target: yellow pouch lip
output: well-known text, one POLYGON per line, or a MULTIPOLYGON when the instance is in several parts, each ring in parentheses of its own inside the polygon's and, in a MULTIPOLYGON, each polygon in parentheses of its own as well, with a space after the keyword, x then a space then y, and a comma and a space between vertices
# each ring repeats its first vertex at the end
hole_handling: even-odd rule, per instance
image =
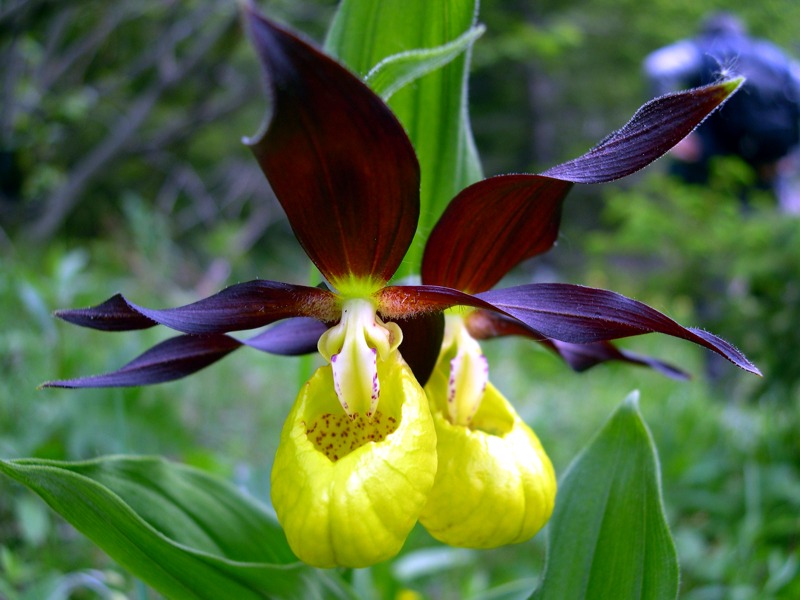
POLYGON ((324 567, 345 566, 354 568, 368 566, 392 557, 399 551, 418 518, 434 480, 437 464, 435 431, 425 395, 405 362, 395 353, 392 360, 378 362, 378 372, 383 386, 378 410, 399 419, 397 429, 380 442, 368 442, 333 462, 316 448, 307 436, 307 421, 327 412, 342 410, 333 387, 333 378, 330 366, 320 367, 303 387, 284 426, 272 474, 272 502, 291 547, 300 559, 313 566, 324 567))
POLYGON ((437 369, 426 387, 432 408, 437 437, 438 468, 435 482, 420 521, 434 538, 449 545, 474 548, 492 548, 526 541, 538 532, 550 518, 555 503, 556 481, 554 470, 536 435, 520 418, 513 407, 491 383, 487 384, 481 406, 469 426, 454 425, 447 418, 442 399, 446 391, 447 379, 443 369, 437 369))

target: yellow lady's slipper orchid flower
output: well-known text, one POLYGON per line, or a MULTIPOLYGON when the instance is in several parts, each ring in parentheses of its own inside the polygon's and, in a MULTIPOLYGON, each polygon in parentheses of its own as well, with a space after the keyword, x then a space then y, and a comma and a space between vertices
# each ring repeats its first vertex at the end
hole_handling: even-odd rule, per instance
POLYGON ((284 426, 272 473, 272 502, 291 547, 301 560, 316 567, 364 567, 392 557, 400 550, 426 502, 436 471, 436 434, 425 394, 399 352, 386 346, 387 356, 374 359, 364 338, 387 340, 391 335, 363 302, 355 302, 341 321, 349 331, 333 333, 320 339, 320 348, 336 341, 344 345, 342 352, 351 363, 348 370, 361 376, 337 379, 336 360, 318 370, 304 386, 284 426), (369 381, 380 381, 380 401, 364 394, 361 384, 371 364, 376 368, 374 377, 365 377, 369 381), (351 350, 363 346, 363 352, 351 350))
POLYGON ((552 465, 534 432, 526 425, 508 402, 488 381, 488 366, 477 342, 470 336, 460 315, 448 315, 442 354, 425 389, 431 403, 437 438, 438 467, 435 482, 420 520, 434 538, 450 545, 478 548, 489 548, 526 541, 542 528, 552 514, 556 492, 556 479, 552 465))
POLYGON ((389 285, 415 236, 420 214, 420 168, 412 143, 387 105, 345 67, 244 3, 244 22, 266 74, 271 98, 270 115, 260 133, 247 140, 299 242, 328 285, 313 287, 260 279, 234 284, 207 298, 177 308, 153 309, 140 306, 118 294, 91 308, 58 311, 58 317, 77 325, 108 331, 138 330, 163 325, 178 332, 112 373, 47 382, 50 387, 105 387, 153 384, 188 376, 244 346, 290 356, 318 349, 327 362, 303 388, 283 430, 272 476, 272 496, 277 515, 298 558, 317 566, 366 566, 394 556, 419 518, 437 538, 454 545, 489 547, 526 540, 545 523, 552 509, 556 489, 552 468, 536 437, 488 381, 488 366, 475 339, 498 335, 526 335, 555 348, 566 358, 633 361, 628 353, 612 352, 609 340, 658 331, 703 345, 753 373, 759 371, 729 343, 701 330, 685 328, 650 307, 611 292, 567 284, 534 284, 492 289, 513 266, 550 248, 557 237, 563 200, 573 183, 600 183, 628 175, 660 156, 733 92, 741 82, 734 80, 655 100, 644 107, 627 125, 584 155, 538 175, 505 175, 470 184, 452 200, 431 232, 420 269, 422 285, 389 285), (450 317, 441 359, 443 312, 457 305, 478 310, 465 317, 450 317), (273 325, 245 340, 228 334, 273 325), (435 368, 426 397, 421 387, 435 368))

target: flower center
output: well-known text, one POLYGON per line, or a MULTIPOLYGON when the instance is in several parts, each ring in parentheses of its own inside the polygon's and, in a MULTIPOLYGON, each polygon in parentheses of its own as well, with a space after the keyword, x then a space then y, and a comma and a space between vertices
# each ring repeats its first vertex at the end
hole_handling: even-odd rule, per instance
POLYGON ((451 423, 456 425, 469 426, 482 401, 488 381, 488 362, 478 343, 467 331, 463 317, 459 315, 447 315, 443 345, 445 357, 450 357, 447 402, 447 415, 451 423))
POLYGON ((352 415, 325 413, 312 422, 307 431, 308 438, 320 452, 324 453, 331 461, 335 462, 368 442, 380 442, 396 430, 398 426, 398 421, 395 417, 384 415, 381 411, 376 411, 370 418, 359 414, 352 415))
POLYGON ((385 323, 377 316, 376 307, 371 301, 361 298, 344 300, 342 307, 342 317, 339 323, 324 333, 318 343, 319 352, 331 363, 335 391, 342 407, 352 421, 362 415, 369 418, 376 414, 380 393, 380 384, 377 367, 377 360, 388 360, 392 352, 396 351, 402 340, 402 332, 395 323, 385 323))

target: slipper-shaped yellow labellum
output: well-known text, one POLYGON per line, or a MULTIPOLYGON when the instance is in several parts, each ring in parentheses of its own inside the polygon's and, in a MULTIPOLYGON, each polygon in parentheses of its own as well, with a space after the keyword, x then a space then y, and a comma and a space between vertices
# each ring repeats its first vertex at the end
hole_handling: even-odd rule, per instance
POLYGON ((420 519, 432 536, 448 545, 475 548, 490 548, 526 541, 541 529, 551 516, 556 496, 556 480, 553 468, 536 435, 521 419, 507 400, 489 382, 476 413, 468 426, 452 424, 447 415, 448 361, 440 361, 425 389, 430 399, 437 436, 438 468, 434 485, 420 519))
POLYGON ((380 401, 372 417, 361 414, 347 415, 339 402, 330 365, 319 368, 301 391, 283 429, 271 477, 273 507, 295 554, 309 565, 320 567, 365 567, 390 558, 398 553, 424 507, 436 473, 436 436, 426 396, 407 365, 395 350, 387 361, 378 360, 377 367, 381 383, 380 401))

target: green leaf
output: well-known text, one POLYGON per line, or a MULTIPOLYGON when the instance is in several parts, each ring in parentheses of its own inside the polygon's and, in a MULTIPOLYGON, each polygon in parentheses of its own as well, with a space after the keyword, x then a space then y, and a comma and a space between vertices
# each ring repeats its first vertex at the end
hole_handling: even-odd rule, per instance
POLYGON ((44 499, 46 503, 126 569, 169 598, 215 600, 221 598, 251 599, 313 597, 353 597, 342 584, 329 574, 320 572, 312 579, 313 570, 297 562, 276 520, 266 509, 228 483, 203 472, 153 457, 108 457, 84 462, 68 462, 34 459, 0 461, 0 471, 28 487, 44 499))
POLYGON ((622 404, 595 438, 572 463, 564 477, 559 490, 554 514, 550 524, 548 558, 542 585, 532 597, 536 600, 563 599, 673 599, 677 597, 679 580, 677 556, 664 513, 661 493, 660 472, 655 445, 638 409, 638 392, 634 392, 622 404))
POLYGON ((420 219, 417 233, 398 276, 418 273, 425 241, 433 226, 452 197, 466 186, 482 178, 482 171, 470 128, 467 107, 467 80, 472 36, 477 37, 479 29, 475 28, 478 0, 342 0, 329 32, 326 49, 363 77, 383 61, 402 53, 417 51, 421 48, 434 49, 450 44, 458 45, 459 37, 468 39, 463 52, 444 66, 432 71, 393 94, 388 103, 404 126, 413 144, 419 159, 422 173, 420 219))
POLYGON ((369 71, 364 79, 369 86, 386 101, 397 91, 406 85, 423 76, 444 66, 466 51, 485 31, 485 27, 481 25, 472 28, 451 42, 431 49, 420 49, 403 52, 385 58, 369 71))

